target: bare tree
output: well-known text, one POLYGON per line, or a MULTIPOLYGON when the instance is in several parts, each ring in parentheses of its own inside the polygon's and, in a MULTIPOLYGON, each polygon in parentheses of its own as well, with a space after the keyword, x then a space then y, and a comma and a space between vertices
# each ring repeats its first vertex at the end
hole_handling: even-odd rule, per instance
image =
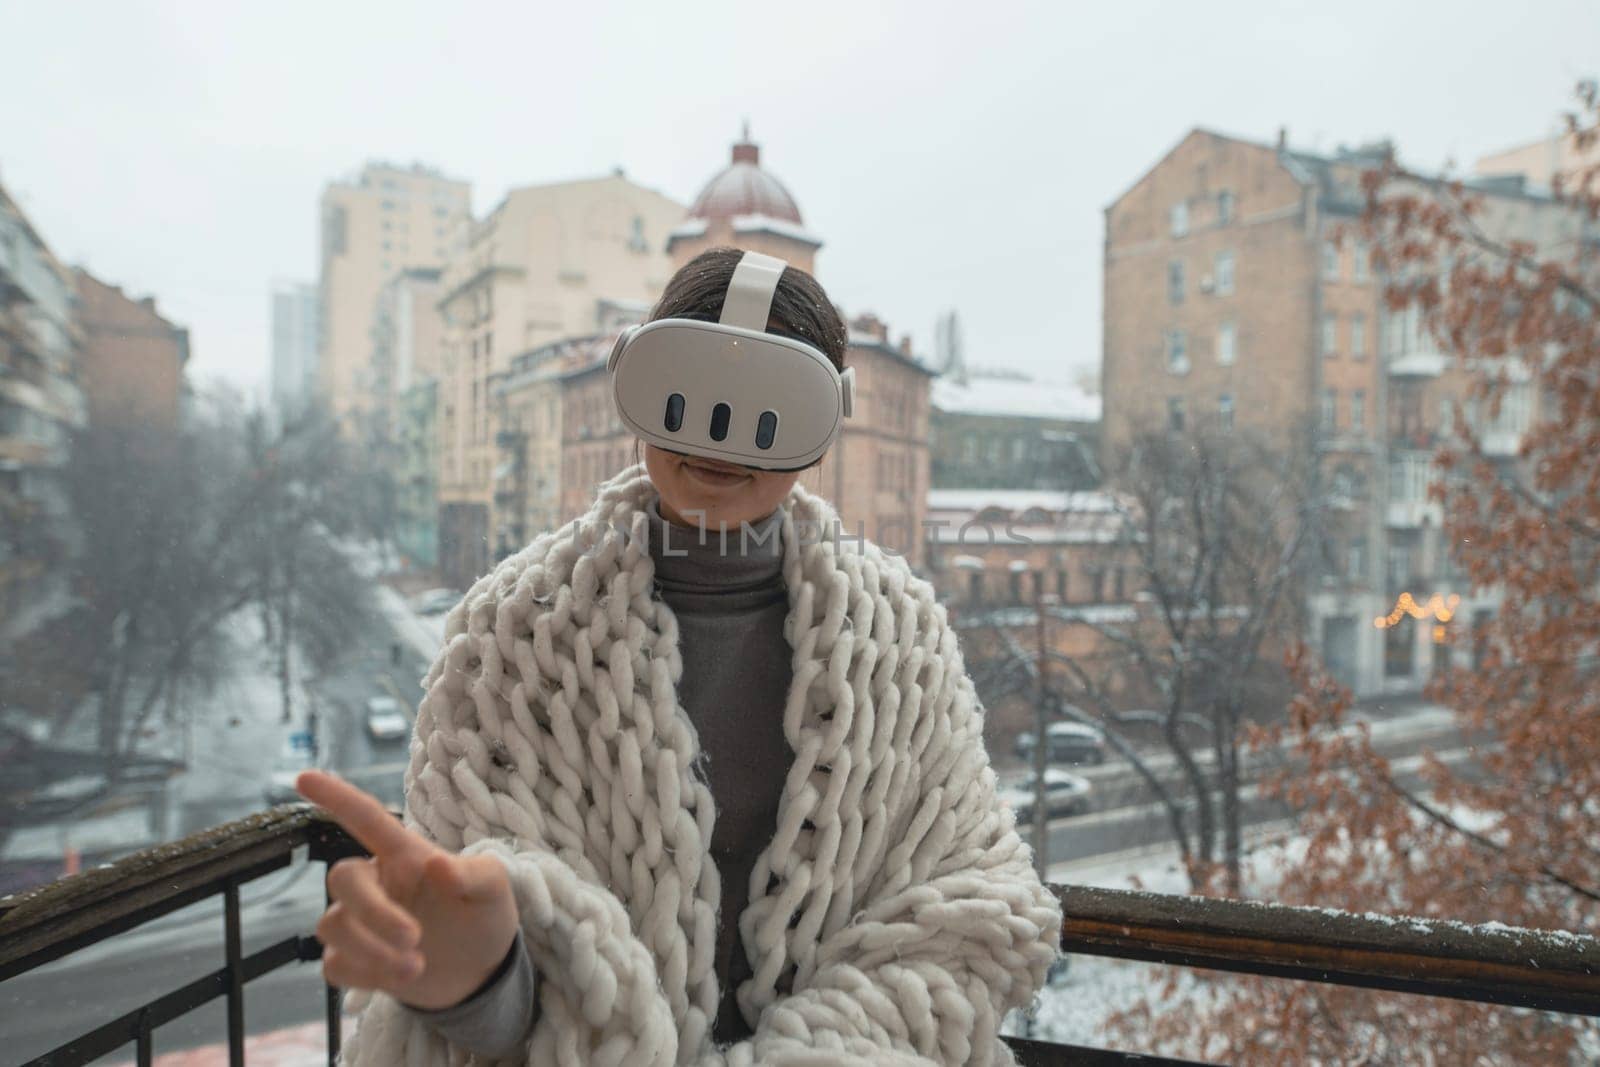
MULTIPOLYGON (((56 757, 67 758, 59 743, 77 716, 94 715, 94 750, 76 749, 79 772, 102 777, 98 788, 75 795, 80 806, 111 792, 141 764, 141 743, 162 719, 169 728, 232 667, 226 620, 253 607, 261 611, 280 664, 287 664, 291 643, 325 666, 346 645, 340 638, 367 607, 366 586, 354 573, 339 540, 356 527, 352 467, 327 421, 312 419, 269 431, 263 418, 218 401, 179 430, 146 424, 93 424, 77 435, 61 477, 71 511, 64 562, 70 599, 64 609, 0 651, 0 688, 9 711, 46 723, 56 757)), ((5 785, 8 817, 0 819, 0 837, 29 819, 27 797, 64 771, 41 756, 5 785)), ((63 814, 47 803, 31 808, 41 818, 63 814)))
POLYGON ((1303 589, 1318 554, 1322 519, 1320 480, 1311 448, 1256 439, 1244 432, 1200 428, 1181 434, 1150 432, 1138 436, 1110 475, 1117 518, 1117 552, 1136 592, 1128 605, 1062 605, 1041 597, 1034 614, 1005 609, 965 622, 974 644, 975 680, 987 700, 1003 699, 1025 679, 1038 687, 1036 753, 1043 752, 1046 715, 1097 725, 1161 805, 1194 887, 1239 892, 1248 721, 1279 715, 1291 696, 1281 656, 1282 642, 1301 631, 1303 589), (1090 631, 1092 653, 1064 653, 1050 636, 1076 626, 1090 631), (1139 746, 1140 739, 1168 754, 1175 773, 1167 772, 1139 746))

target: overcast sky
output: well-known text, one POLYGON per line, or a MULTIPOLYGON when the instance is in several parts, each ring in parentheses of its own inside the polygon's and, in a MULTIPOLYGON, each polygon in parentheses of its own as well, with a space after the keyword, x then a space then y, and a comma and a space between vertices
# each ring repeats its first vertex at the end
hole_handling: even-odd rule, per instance
POLYGON ((1320 150, 1390 135, 1412 165, 1470 165, 1479 155, 1549 133, 1580 78, 1600 73, 1600 2, 1539 2, 1528 8, 1465 2, 1205 3, 664 2, 621 4, 11 2, 0 11, 0 177, 59 255, 136 294, 153 293, 168 316, 192 329, 195 374, 260 387, 267 378, 271 281, 316 278, 319 188, 370 159, 428 162, 473 183, 475 213, 487 211, 510 186, 605 174, 613 168, 686 203, 723 163, 745 117, 769 167, 795 195, 808 226, 825 240, 817 275, 850 313, 871 309, 929 353, 939 312, 960 311, 970 363, 1010 366, 1062 381, 1098 364, 1102 209, 1196 124, 1268 142, 1286 125, 1294 146, 1320 150))

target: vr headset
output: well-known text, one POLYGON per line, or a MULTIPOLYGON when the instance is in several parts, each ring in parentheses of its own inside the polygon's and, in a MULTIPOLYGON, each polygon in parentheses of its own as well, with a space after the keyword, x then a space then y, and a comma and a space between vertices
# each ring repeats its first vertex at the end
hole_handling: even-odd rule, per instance
POLYGON ((620 420, 640 439, 663 449, 771 471, 793 471, 808 468, 831 446, 853 409, 854 367, 840 373, 821 351, 800 339, 765 332, 773 297, 786 262, 747 250, 735 268, 718 322, 672 317, 625 329, 618 337, 607 363, 620 420))

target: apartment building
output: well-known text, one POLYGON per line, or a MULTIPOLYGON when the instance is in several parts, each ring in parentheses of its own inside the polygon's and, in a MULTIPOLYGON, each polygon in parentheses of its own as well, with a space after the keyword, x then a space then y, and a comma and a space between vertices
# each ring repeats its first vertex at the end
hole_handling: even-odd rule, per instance
POLYGON ((270 296, 271 342, 271 392, 273 409, 279 419, 289 416, 304 406, 316 393, 319 334, 319 290, 317 285, 303 282, 281 281, 273 285, 270 296))
MULTIPOLYGON (((1389 311, 1369 253, 1352 232, 1365 204, 1360 175, 1391 157, 1388 143, 1323 155, 1292 150, 1281 133, 1276 144, 1264 144, 1194 129, 1107 209, 1104 257, 1103 464, 1111 480, 1131 440, 1142 431, 1184 432, 1197 425, 1256 431, 1285 446, 1310 439, 1319 453, 1330 506, 1321 571, 1306 595, 1312 642, 1333 670, 1362 696, 1417 691, 1438 665, 1467 654, 1465 635, 1475 612, 1494 610, 1492 592, 1474 598, 1441 542, 1439 506, 1427 499, 1443 417, 1464 394, 1467 376, 1422 328, 1417 308, 1389 311), (1458 605, 1442 613, 1394 612, 1407 603, 1458 605)), ((1570 239, 1573 222, 1560 207, 1514 178, 1481 183, 1492 232, 1521 235, 1543 245, 1570 239)), ((1533 414, 1537 397, 1516 390, 1488 431, 1509 458, 1533 414)))
POLYGON ((57 473, 68 457, 71 433, 86 424, 88 410, 78 378, 82 336, 73 312, 75 283, 16 202, 0 186, 0 644, 26 631, 36 620, 29 612, 50 602, 51 583, 58 580, 63 545, 59 539, 68 537, 68 503, 57 473))
POLYGON ((463 249, 470 216, 470 186, 419 163, 406 167, 369 162, 354 179, 329 183, 321 197, 321 270, 319 282, 319 341, 316 374, 317 393, 337 417, 373 407, 373 326, 380 292, 395 275, 413 268, 438 268, 463 249))
POLYGON ((683 205, 616 172, 602 178, 514 188, 492 212, 472 226, 466 245, 443 270, 440 303, 445 333, 440 355, 438 432, 440 452, 440 567, 449 581, 460 586, 484 572, 506 547, 538 533, 557 509, 560 488, 555 479, 528 485, 522 499, 503 498, 510 513, 502 520, 495 505, 508 459, 526 470, 549 461, 561 438, 556 419, 529 420, 521 430, 498 425, 505 383, 515 365, 527 365, 544 346, 612 328, 656 299, 672 270, 666 250, 669 230, 683 218, 683 205), (501 430, 520 437, 524 455, 504 457, 501 430), (530 513, 539 526, 527 525, 530 513))

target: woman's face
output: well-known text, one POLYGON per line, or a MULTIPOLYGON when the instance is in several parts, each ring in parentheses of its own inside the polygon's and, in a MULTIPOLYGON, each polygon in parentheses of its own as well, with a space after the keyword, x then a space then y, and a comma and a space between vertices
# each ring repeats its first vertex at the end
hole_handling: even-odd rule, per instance
POLYGON ((787 496, 802 472, 772 472, 668 451, 646 443, 644 447, 646 471, 660 496, 660 509, 663 517, 675 524, 712 530, 737 530, 742 522, 754 523, 770 515, 787 496))

